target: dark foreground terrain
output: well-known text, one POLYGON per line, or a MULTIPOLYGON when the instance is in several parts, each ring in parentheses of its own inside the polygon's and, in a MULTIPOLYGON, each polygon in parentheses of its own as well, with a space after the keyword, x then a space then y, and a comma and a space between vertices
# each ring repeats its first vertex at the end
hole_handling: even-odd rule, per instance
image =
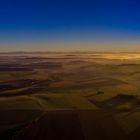
POLYGON ((48 112, 36 122, 31 124, 16 135, 15 139, 19 139, 24 140, 30 138, 30 140, 51 139, 58 140, 56 139, 65 140, 74 140, 97 139, 102 140, 100 139, 117 140, 123 140, 127 139, 120 127, 111 116, 109 116, 104 112, 87 110, 85 111, 66 110, 68 111, 58 111, 48 112))
POLYGON ((136 53, 64 53, 24 54, 19 54, 1 54, 0 57, 0 140, 54 140, 113 140, 140 140, 140 54, 136 53))

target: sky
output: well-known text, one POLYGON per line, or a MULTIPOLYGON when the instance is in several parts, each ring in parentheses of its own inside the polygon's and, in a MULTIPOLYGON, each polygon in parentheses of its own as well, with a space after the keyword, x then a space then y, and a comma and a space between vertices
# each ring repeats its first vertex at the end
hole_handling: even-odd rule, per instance
POLYGON ((51 50, 55 51, 64 50, 90 50, 107 51, 111 50, 126 51, 140 51, 140 1, 138 0, 2 0, 0 3, 0 51, 40 51, 38 50, 44 51, 51 50))

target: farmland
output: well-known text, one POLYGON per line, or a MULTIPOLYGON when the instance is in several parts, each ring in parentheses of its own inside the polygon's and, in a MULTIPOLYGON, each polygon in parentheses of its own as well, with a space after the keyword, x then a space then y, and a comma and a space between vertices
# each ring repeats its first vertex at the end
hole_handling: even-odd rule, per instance
MULTIPOLYGON (((33 122, 37 122, 30 128, 42 127, 44 135, 45 135, 44 129, 48 129, 46 133, 51 134, 47 137, 51 140, 52 133, 56 133, 58 136, 59 129, 54 130, 51 126, 59 126, 63 131, 65 127, 70 127, 67 131, 71 131, 71 133, 66 133, 67 137, 76 132, 77 139, 85 140, 106 138, 107 140, 111 140, 114 136, 118 136, 116 140, 124 140, 126 139, 135 140, 139 139, 140 125, 140 58, 140 54, 136 53, 48 53, 38 54, 40 53, 32 54, 18 54, 11 53, 13 54, 0 54, 0 125, 0 137, 3 138, 20 137, 20 133, 16 133, 23 131, 26 139, 26 131, 31 127, 24 127, 29 125, 33 122), (60 119, 65 117, 66 116, 68 120, 63 122, 64 121, 60 119), (75 132, 70 128, 75 126, 75 132), (43 126, 43 122, 47 122, 45 126, 43 126), (100 133, 104 137, 99 137, 100 133), (71 124, 67 123, 69 120, 71 124), (111 130, 112 135, 109 134, 111 130)), ((38 129, 36 133, 40 133, 38 129)), ((34 132, 30 132, 31 136, 34 132)), ((61 138, 63 134, 59 134, 61 138)))

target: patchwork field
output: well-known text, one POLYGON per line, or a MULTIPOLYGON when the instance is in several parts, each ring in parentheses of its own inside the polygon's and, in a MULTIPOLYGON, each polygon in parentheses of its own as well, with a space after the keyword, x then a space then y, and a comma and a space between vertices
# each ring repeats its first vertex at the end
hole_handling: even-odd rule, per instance
MULTIPOLYGON (((48 139, 50 140, 57 139, 52 134, 56 134, 57 138, 60 136, 61 140, 65 139, 72 134, 76 136, 73 140, 79 139, 92 140, 94 139, 99 140, 105 139, 106 140, 112 140, 112 138, 116 138, 116 140, 140 140, 140 53, 47 53, 39 54, 31 53, 25 54, 12 53, 10 54, 0 54, 0 130, 0 139, 22 139, 22 135, 24 135, 24 140, 28 138, 26 133, 28 129, 32 128, 28 136, 33 136, 33 129, 37 129, 37 132, 40 136, 40 126, 42 133, 41 139, 46 138, 45 131, 49 134, 48 139), (62 118, 68 118, 66 119, 63 124, 62 118), (35 123, 31 126, 29 125, 33 122, 35 123), (47 125, 42 125, 44 121, 47 125), (62 128, 62 132, 58 130, 62 128), (66 134, 62 134, 64 130, 66 134), (59 128, 55 129, 56 125, 59 128), (69 133, 66 131, 72 131, 69 133)), ((40 139, 36 137, 36 139, 40 139)))

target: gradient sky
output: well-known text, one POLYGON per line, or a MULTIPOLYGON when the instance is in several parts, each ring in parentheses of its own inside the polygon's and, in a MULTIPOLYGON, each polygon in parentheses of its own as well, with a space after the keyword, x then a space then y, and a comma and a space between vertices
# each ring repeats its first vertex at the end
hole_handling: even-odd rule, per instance
POLYGON ((75 48, 75 50, 84 49, 86 50, 86 48, 96 50, 104 49, 129 50, 133 50, 133 46, 138 51, 140 47, 139 43, 140 35, 140 0, 2 0, 0 3, 0 51, 12 50, 12 51, 16 50, 20 51, 25 50, 39 50, 39 48, 47 50, 60 50, 64 50, 62 49, 70 50, 75 48), (80 48, 81 43, 85 45, 85 47, 80 48))

